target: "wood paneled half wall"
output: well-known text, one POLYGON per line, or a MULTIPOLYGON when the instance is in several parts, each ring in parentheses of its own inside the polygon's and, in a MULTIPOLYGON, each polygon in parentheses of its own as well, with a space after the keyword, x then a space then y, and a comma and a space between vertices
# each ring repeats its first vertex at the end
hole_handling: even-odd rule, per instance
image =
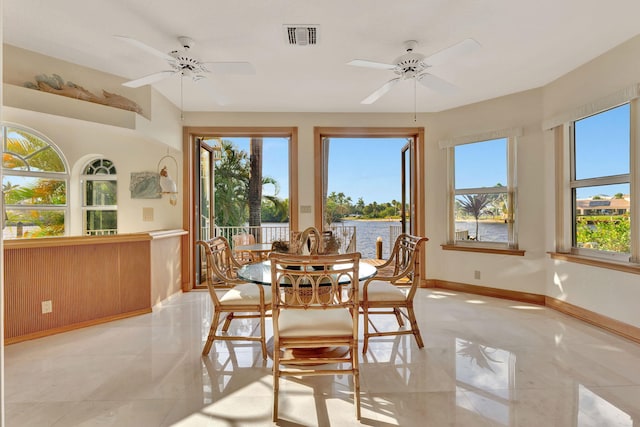
MULTIPOLYGON (((108 321, 150 312, 152 305, 152 268, 158 261, 152 262, 154 236, 150 232, 111 236, 90 236, 37 239, 9 240, 4 242, 4 296, 5 344, 9 344, 108 321)), ((158 244, 167 245, 167 239, 157 239, 158 244)), ((166 294, 154 292, 156 297, 166 294)), ((165 249, 165 253, 177 253, 165 249)), ((179 236, 174 239, 180 244, 179 236)))

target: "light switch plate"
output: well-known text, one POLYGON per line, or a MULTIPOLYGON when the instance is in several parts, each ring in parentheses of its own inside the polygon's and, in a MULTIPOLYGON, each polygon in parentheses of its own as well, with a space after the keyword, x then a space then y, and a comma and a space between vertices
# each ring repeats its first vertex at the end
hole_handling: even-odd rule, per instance
POLYGON ((153 221, 154 219, 154 211, 152 207, 143 207, 143 211, 142 213, 143 217, 143 221, 147 222, 149 221, 153 221))

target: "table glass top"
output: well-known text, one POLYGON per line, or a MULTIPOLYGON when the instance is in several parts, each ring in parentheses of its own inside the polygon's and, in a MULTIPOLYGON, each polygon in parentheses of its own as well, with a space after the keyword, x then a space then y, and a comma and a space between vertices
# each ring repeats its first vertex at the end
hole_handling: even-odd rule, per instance
POLYGON ((235 250, 250 251, 256 252, 267 251, 271 251, 272 245, 271 243, 258 243, 254 244, 240 245, 234 247, 235 250))
MULTIPOLYGON (((266 285, 271 285, 271 265, 269 260, 252 264, 247 264, 238 269, 238 276, 242 279, 251 282, 266 285)), ((360 261, 358 270, 359 274, 359 280, 362 281, 367 279, 375 275, 377 271, 375 267, 367 263, 360 261)))

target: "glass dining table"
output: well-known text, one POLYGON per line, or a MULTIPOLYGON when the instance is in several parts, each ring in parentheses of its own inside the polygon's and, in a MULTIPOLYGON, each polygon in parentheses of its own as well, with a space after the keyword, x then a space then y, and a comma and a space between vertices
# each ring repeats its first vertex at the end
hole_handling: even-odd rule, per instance
POLYGON ((256 261, 265 260, 272 248, 272 243, 255 243, 253 244, 239 245, 233 248, 236 252, 244 252, 248 254, 252 260, 256 261))
MULTIPOLYGON (((244 265, 237 270, 237 275, 243 280, 258 284, 270 286, 271 284, 271 264, 269 260, 265 260, 265 261, 244 265)), ((377 272, 376 267, 361 260, 358 267, 358 276, 359 282, 373 277, 377 272)), ((344 277, 342 280, 348 281, 349 277, 344 277)))

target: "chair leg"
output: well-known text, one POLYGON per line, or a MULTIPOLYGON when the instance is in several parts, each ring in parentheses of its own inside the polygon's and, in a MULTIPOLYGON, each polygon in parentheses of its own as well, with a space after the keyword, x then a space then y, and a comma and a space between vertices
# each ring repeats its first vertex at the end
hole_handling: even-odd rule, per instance
POLYGON ((266 318, 265 320, 266 315, 264 310, 263 308, 260 312, 260 328, 261 344, 263 356, 263 359, 266 360, 267 358, 266 337, 266 330, 265 326, 266 318))
POLYGON ((226 333, 228 331, 230 324, 234 317, 234 313, 232 312, 231 312, 227 314, 224 324, 221 331, 226 333))
POLYGON ((360 391, 359 367, 358 363, 357 342, 351 352, 352 356, 352 364, 354 371, 353 375, 354 397, 354 402, 356 413, 356 419, 359 420, 361 419, 360 391))
POLYGON ((214 311, 214 315, 213 315, 207 340, 203 349, 202 354, 203 356, 207 356, 209 353, 214 340, 214 338, 217 328, 219 321, 220 315, 220 311, 214 311))
POLYGON ((397 320, 399 327, 400 327, 404 326, 404 322, 402 318, 402 315, 399 308, 395 307, 393 310, 397 320))
POLYGON ((417 322, 414 310, 412 305, 407 306, 407 311, 410 321, 411 325, 411 329, 416 340, 419 349, 424 347, 423 341, 421 335, 417 322))
POLYGON ((273 400, 272 421, 275 422, 278 420, 278 402, 279 384, 280 374, 279 369, 279 365, 280 353, 279 344, 274 341, 273 356, 273 400))
POLYGON ((364 328, 363 337, 363 348, 362 353, 364 354, 366 353, 368 348, 369 330, 369 323, 368 308, 364 306, 363 311, 363 330, 364 328))

